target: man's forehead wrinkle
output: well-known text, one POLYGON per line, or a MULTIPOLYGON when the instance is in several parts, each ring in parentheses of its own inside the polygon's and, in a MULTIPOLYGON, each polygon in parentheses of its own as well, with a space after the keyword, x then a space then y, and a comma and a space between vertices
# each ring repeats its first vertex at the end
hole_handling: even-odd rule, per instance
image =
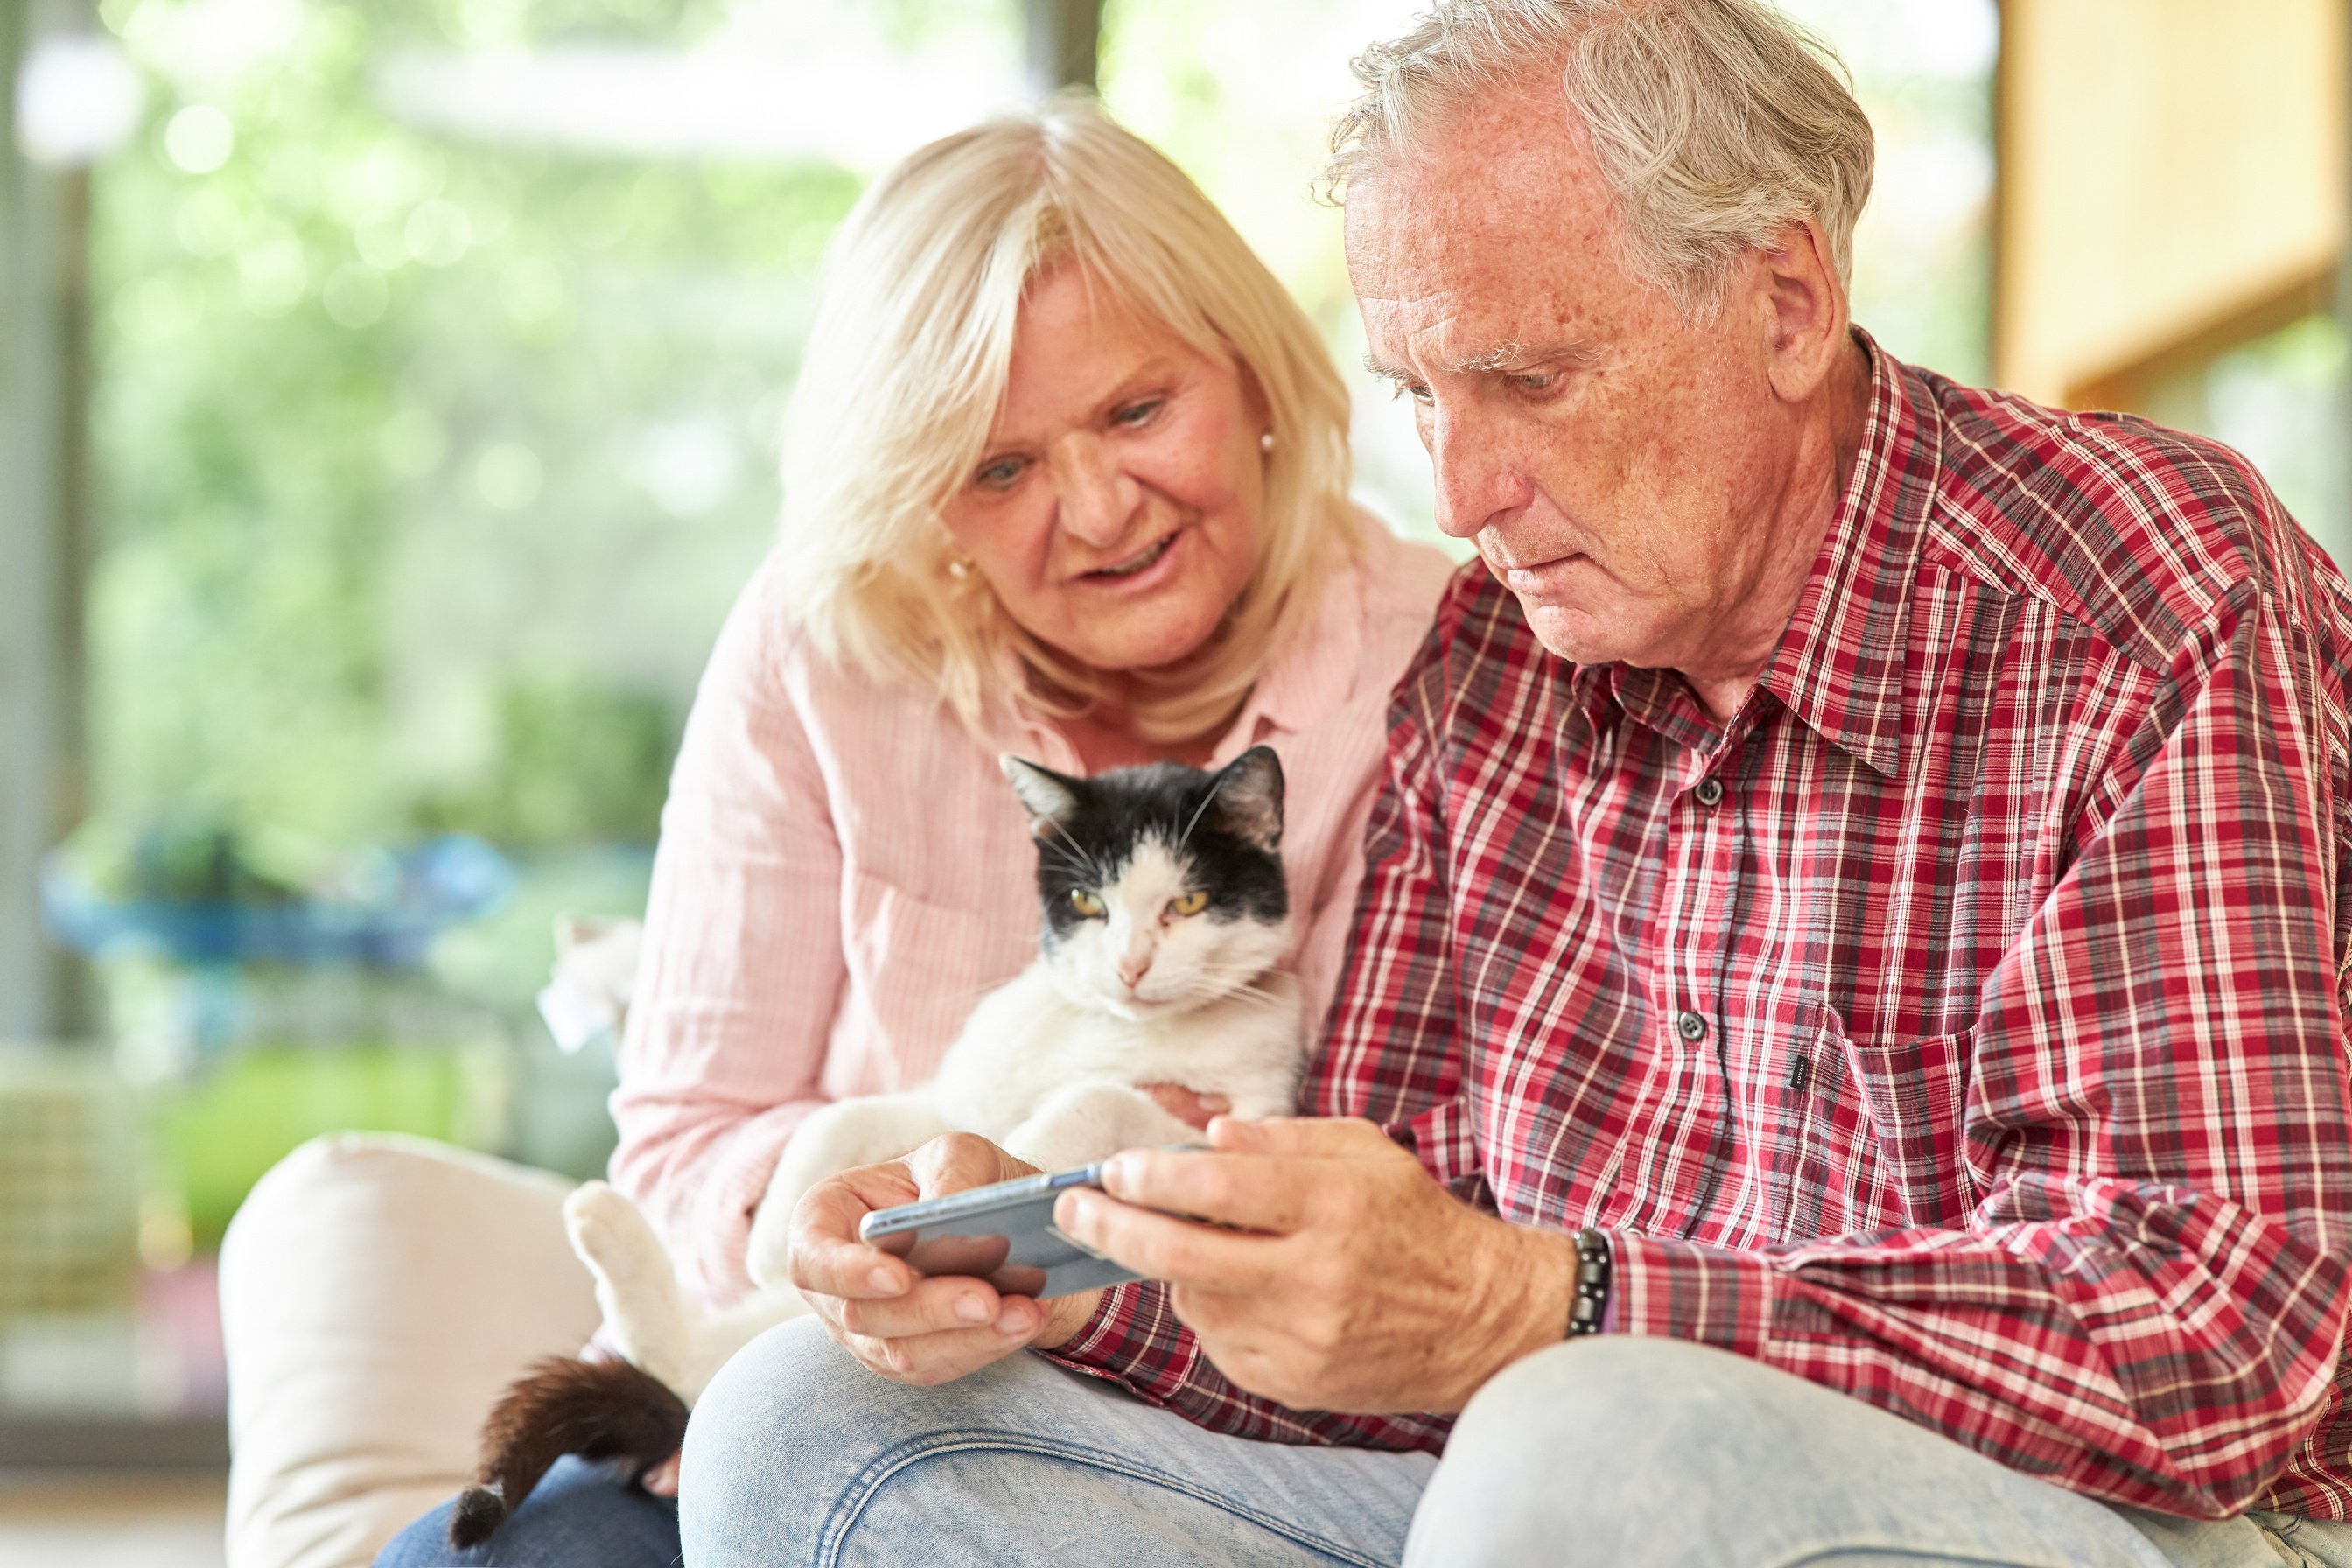
POLYGON ((1536 72, 1453 110, 1436 121, 1376 180, 1377 225, 1389 242, 1443 256, 1466 249, 1488 269, 1540 277, 1563 247, 1613 255, 1620 240, 1617 202, 1591 151, 1589 136, 1553 72, 1536 72))
POLYGON ((1354 273, 1375 368, 1410 362, 1418 375, 1490 373, 1532 365, 1537 361, 1590 365, 1604 359, 1618 330, 1613 318, 1582 286, 1585 270, 1565 253, 1592 254, 1589 231, 1493 233, 1487 230, 1447 236, 1417 226, 1384 237, 1354 273))

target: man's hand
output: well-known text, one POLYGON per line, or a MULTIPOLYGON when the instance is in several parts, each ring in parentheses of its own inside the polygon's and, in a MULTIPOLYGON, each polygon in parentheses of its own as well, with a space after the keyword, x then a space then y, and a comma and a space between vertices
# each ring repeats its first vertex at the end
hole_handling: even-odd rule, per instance
POLYGON ((836 1341, 871 1370, 896 1381, 926 1386, 955 1380, 1030 1344, 1056 1345, 1075 1334, 1091 1315, 1099 1292, 1086 1292, 1042 1303, 1027 1297, 1001 1295, 984 1280, 956 1277, 921 1278, 904 1261, 857 1239, 857 1226, 866 1213, 1034 1173, 1035 1169, 978 1136, 958 1133, 934 1140, 901 1161, 852 1170, 815 1185, 793 1210, 789 1276, 836 1341))
POLYGON ((1195 1331, 1208 1358, 1239 1387, 1297 1407, 1353 1413, 1458 1410, 1501 1367, 1563 1336, 1576 1268, 1571 1238, 1508 1224, 1465 1206, 1435 1183, 1415 1159, 1366 1121, 1290 1119, 1247 1122, 1220 1118, 1208 1130, 1213 1152, 1126 1152, 1109 1163, 1104 1193, 1073 1189, 1057 1201, 1055 1222, 1071 1236, 1143 1275, 1170 1281, 1174 1313, 1195 1331), (1192 1215, 1239 1231, 1172 1217, 1192 1215))

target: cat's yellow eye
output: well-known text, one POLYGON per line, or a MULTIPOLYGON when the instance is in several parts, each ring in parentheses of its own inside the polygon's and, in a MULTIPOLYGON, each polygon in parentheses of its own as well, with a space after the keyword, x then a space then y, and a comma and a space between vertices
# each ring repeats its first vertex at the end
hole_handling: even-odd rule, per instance
POLYGON ((1083 889, 1074 889, 1070 894, 1072 906, 1082 916, 1087 918, 1100 918, 1106 913, 1106 908, 1102 900, 1093 891, 1083 889))
POLYGON ((1170 901, 1167 908, 1171 914, 1181 917, 1187 917, 1198 914, 1206 907, 1209 896, 1205 890, 1196 889, 1188 892, 1170 901))

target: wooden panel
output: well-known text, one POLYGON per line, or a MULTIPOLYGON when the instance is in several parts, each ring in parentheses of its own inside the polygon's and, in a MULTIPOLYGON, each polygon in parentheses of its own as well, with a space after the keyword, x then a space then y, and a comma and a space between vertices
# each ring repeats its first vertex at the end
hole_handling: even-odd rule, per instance
POLYGON ((1996 252, 1995 359, 2000 384, 2054 403, 2128 383, 2132 372, 2240 320, 2268 320, 2275 300, 2307 290, 2333 268, 2346 233, 2345 0, 2004 0, 1997 132, 2001 182, 1996 252))

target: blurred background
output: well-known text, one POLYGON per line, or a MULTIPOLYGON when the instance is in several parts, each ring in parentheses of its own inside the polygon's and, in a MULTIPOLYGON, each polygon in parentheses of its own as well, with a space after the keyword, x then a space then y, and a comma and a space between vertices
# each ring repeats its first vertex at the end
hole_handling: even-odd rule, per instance
MULTIPOLYGON (((920 142, 1063 82, 1097 83, 1109 108, 1192 172, 1322 325, 1358 390, 1360 489, 1401 531, 1428 531, 1428 476, 1406 412, 1364 379, 1333 212, 1311 190, 1350 54, 1410 20, 1412 0, 0 0, 0 1560, 215 1563, 223 1392, 208 1255, 251 1181, 302 1138, 339 1126, 414 1131, 585 1176, 609 1152, 610 1039, 561 1051, 535 1010, 559 918, 638 911, 671 750, 712 635, 771 536, 778 430, 829 233, 872 174, 920 142), (85 1519, 128 1489, 195 1517, 85 1519)), ((1880 138, 1878 186, 1858 238, 1857 317, 1900 357, 2060 404, 2137 409, 2240 447, 2331 551, 2347 542, 2345 347, 2336 311, 2347 206, 2345 10, 2339 1, 1787 0, 1845 58, 1880 138)))

